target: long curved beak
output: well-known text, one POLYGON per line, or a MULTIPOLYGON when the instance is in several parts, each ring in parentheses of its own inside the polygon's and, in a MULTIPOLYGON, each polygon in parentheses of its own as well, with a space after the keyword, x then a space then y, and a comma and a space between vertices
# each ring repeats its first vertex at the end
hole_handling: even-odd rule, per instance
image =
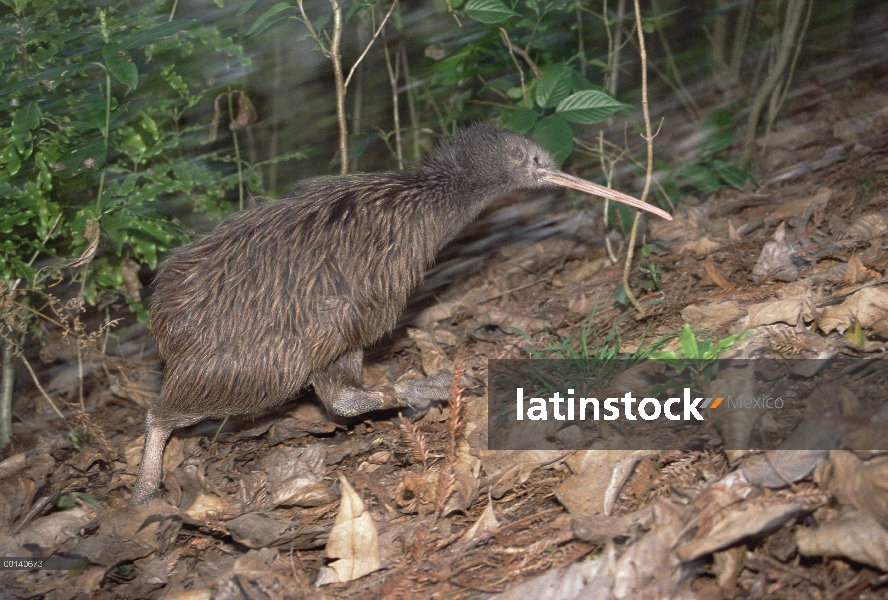
POLYGON ((666 211, 635 198, 609 188, 554 170, 541 171, 540 178, 551 183, 601 197, 608 198, 651 213, 670 221, 674 218, 666 211))

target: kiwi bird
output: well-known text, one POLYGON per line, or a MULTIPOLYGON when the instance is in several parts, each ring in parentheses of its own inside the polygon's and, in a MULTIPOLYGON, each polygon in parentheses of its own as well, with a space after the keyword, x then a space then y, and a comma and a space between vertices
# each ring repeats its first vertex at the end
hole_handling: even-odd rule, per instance
POLYGON ((350 417, 378 410, 405 407, 425 408, 432 402, 446 399, 452 376, 446 369, 429 378, 364 388, 361 377, 363 349, 391 330, 437 252, 490 202, 517 189, 561 186, 612 199, 671 220, 669 213, 623 194, 562 172, 547 152, 522 136, 484 124, 474 124, 444 143, 419 165, 405 171, 325 177, 301 182, 280 201, 236 213, 222 221, 213 232, 171 253, 157 272, 150 304, 153 332, 167 371, 162 390, 147 414, 145 449, 130 503, 143 505, 154 495, 161 480, 163 449, 172 431, 205 419, 247 414, 280 404, 310 385, 333 416, 350 417))

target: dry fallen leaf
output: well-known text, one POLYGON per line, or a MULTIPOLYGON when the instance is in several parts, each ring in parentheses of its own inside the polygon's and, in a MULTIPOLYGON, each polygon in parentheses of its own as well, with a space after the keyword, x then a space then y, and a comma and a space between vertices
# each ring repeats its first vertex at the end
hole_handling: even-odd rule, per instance
POLYGON ((514 487, 525 482, 535 470, 543 466, 552 464, 570 453, 562 450, 494 450, 490 451, 486 450, 479 452, 483 469, 490 477, 490 495, 497 500, 514 487))
POLYGON ((885 235, 888 231, 888 215, 879 212, 862 215, 853 221, 839 236, 840 239, 853 239, 866 240, 885 235))
POLYGON ((735 285, 733 284, 724 277, 719 270, 712 262, 708 256, 703 261, 704 270, 707 276, 711 281, 713 283, 725 290, 731 290, 735 288, 735 285))
POLYGON ((335 495, 324 482, 326 452, 326 447, 320 444, 311 444, 302 448, 280 446, 271 450, 263 462, 268 479, 269 500, 275 505, 312 507, 335 501, 335 495))
POLYGON ((863 288, 850 296, 838 306, 829 306, 824 309, 818 323, 822 331, 829 333, 835 330, 842 334, 855 323, 859 323, 862 328, 871 328, 882 336, 888 336, 888 286, 872 286, 863 288))
POLYGON ((454 466, 454 475, 453 490, 446 502, 442 515, 449 515, 453 513, 464 513, 477 497, 480 486, 479 476, 481 465, 481 460, 472 454, 472 450, 468 442, 463 440, 459 443, 457 457, 454 466))
POLYGON ((477 520, 458 540, 457 544, 463 547, 472 546, 487 540, 495 534, 500 526, 495 514, 492 501, 489 501, 481 516, 477 520))
POLYGON ((859 563, 870 565, 883 571, 888 571, 888 532, 875 520, 859 512, 855 512, 828 523, 823 524, 816 528, 802 528, 796 531, 795 537, 799 553, 806 556, 842 556, 859 563))
POLYGON ((342 490, 340 508, 332 529, 325 549, 328 557, 337 559, 322 570, 318 578, 317 585, 348 582, 379 569, 381 564, 378 534, 375 525, 360 496, 349 483, 344 475, 340 475, 342 490))
POLYGON ((184 590, 168 594, 165 598, 165 600, 211 600, 213 593, 210 588, 201 588, 199 589, 194 589, 184 590))
POLYGON ((748 314, 744 329, 752 329, 764 325, 768 325, 780 322, 786 323, 792 325, 796 325, 804 309, 804 302, 799 299, 787 299, 770 302, 766 302, 750 306, 748 310, 748 314))
POLYGON ((788 221, 790 225, 796 228, 803 228, 809 220, 813 213, 826 207, 832 195, 832 189, 823 187, 812 196, 801 197, 779 205, 763 219, 767 225, 783 221, 788 221))
POLYGON ((691 304, 681 310, 682 321, 693 326, 694 330, 711 331, 728 322, 732 322, 742 316, 742 310, 736 300, 724 300, 701 304, 691 304))
POLYGON ((778 281, 789 282, 797 280, 799 275, 797 267, 792 263, 790 250, 786 241, 786 226, 785 222, 778 227, 773 236, 773 240, 765 244, 752 271, 752 279, 756 282, 761 282, 771 279, 778 281))
POLYGON ((59 545, 70 537, 70 532, 75 532, 93 519, 96 513, 93 509, 87 506, 84 506, 58 512, 36 519, 13 536, 14 541, 23 547, 27 545, 38 547, 48 550, 55 550, 59 545))
POLYGON ((129 506, 119 509, 109 509, 101 513, 95 520, 98 524, 98 529, 94 531, 89 528, 80 528, 73 531, 66 527, 61 531, 67 531, 67 539, 63 547, 64 551, 89 558, 90 563, 109 567, 146 557, 156 552, 161 555, 169 551, 175 544, 183 523, 198 524, 186 514, 169 504, 155 498, 144 506, 129 506))
POLYGON ((753 486, 779 489, 788 486, 805 478, 810 475, 821 460, 826 457, 828 451, 820 450, 772 450, 764 453, 754 454, 745 458, 739 466, 736 472, 747 482, 753 486))
POLYGON ((612 484, 617 467, 643 455, 643 451, 619 451, 615 450, 606 452, 594 451, 577 452, 572 458, 576 467, 577 474, 567 478, 556 488, 555 495, 573 517, 599 517, 606 514, 606 500, 609 491, 612 487, 622 487, 622 483, 616 486, 612 484))
POLYGON ((586 598, 612 598, 611 592, 614 581, 614 571, 616 560, 616 552, 614 546, 610 544, 601 557, 591 560, 574 563, 559 569, 552 569, 542 575, 514 587, 495 597, 499 600, 523 600, 530 598, 537 600, 570 600, 586 598))
POLYGON ((423 370, 426 376, 432 376, 442 369, 447 367, 448 360, 446 354, 431 332, 422 329, 408 328, 408 334, 410 338, 416 345, 420 352, 423 370))
POLYGON ((706 256, 711 254, 718 250, 722 247, 722 244, 709 238, 708 236, 704 235, 700 237, 692 239, 683 244, 678 251, 682 253, 690 253, 699 256, 706 256))
POLYGON ((194 501, 184 512, 196 520, 203 521, 211 519, 218 519, 218 516, 223 514, 230 506, 228 501, 214 494, 207 494, 201 493, 194 501))
POLYGON ((121 263, 121 271, 123 282, 121 290, 125 295, 140 300, 140 291, 142 286, 138 276, 141 265, 131 258, 125 258, 121 263))
POLYGON ((701 526, 698 530, 695 538, 678 546, 676 551, 683 561, 691 561, 714 552, 734 546, 747 539, 758 537, 770 533, 805 511, 804 505, 798 502, 776 501, 745 501, 723 508, 712 521, 708 521, 706 529, 701 526))
POLYGON ((829 461, 825 461, 818 468, 815 474, 815 480, 819 486, 829 491, 842 503, 853 506, 866 515, 884 524, 888 524, 888 456, 876 456, 867 461, 861 460, 852 452, 842 450, 829 452, 829 461))
MULTIPOLYGON (((761 415, 761 411, 748 410, 740 406, 736 407, 728 401, 720 410, 714 411, 712 422, 722 438, 725 451, 741 450, 749 447, 749 441, 755 426, 761 415)), ((755 367, 752 363, 744 368, 726 368, 719 371, 716 378, 704 386, 704 392, 711 397, 718 397, 726 394, 725 390, 729 390, 733 396, 751 398, 756 396, 755 375, 755 367)))

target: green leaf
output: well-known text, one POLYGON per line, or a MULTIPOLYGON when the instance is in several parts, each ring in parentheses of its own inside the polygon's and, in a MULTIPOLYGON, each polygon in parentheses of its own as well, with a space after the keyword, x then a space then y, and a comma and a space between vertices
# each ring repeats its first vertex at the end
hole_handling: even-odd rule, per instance
POLYGON ((322 15, 317 18, 313 25, 314 29, 319 32, 327 25, 331 18, 333 13, 332 12, 326 13, 322 15))
POLYGON ((746 181, 750 180, 754 181, 753 176, 746 171, 719 159, 714 159, 711 162, 713 168, 720 178, 727 184, 737 189, 742 189, 746 181))
POLYGON ((125 299, 129 308, 137 317, 139 321, 150 328, 150 313, 143 303, 128 295, 125 299))
POLYGON ((463 7, 464 12, 473 19, 483 23, 493 24, 502 22, 513 16, 520 16, 499 0, 468 0, 463 7))
POLYGON ((614 299, 618 304, 623 305, 629 304, 629 300, 624 288, 621 284, 615 288, 614 293, 614 299))
POLYGON ((523 135, 529 132, 537 122, 538 118, 536 111, 522 107, 512 112, 505 121, 505 125, 511 130, 523 135))
POLYGON ((41 112, 36 102, 31 101, 16 112, 12 121, 12 130, 13 136, 32 130, 38 127, 40 120, 41 112))
POLYGON ((115 44, 106 44, 102 51, 104 61, 110 73, 121 83, 133 89, 137 88, 139 75, 138 69, 132 59, 126 51, 115 44))
POLYGON ((523 93, 522 88, 518 87, 510 87, 506 92, 507 96, 511 99, 515 100, 519 100, 523 98, 523 93))
POLYGON ((60 496, 57 502, 57 506, 63 510, 67 510, 79 506, 78 499, 88 504, 94 508, 99 508, 99 502, 92 495, 81 492, 70 492, 60 496))
POLYGON ((682 353, 686 358, 699 358, 699 352, 696 339, 692 330, 689 324, 685 324, 682 329, 679 341, 679 346, 682 353))
MULTIPOLYGON (((360 15, 375 4, 375 0, 356 0, 347 12, 345 18, 345 23, 350 23, 354 14, 360 15)), ((328 13, 329 15, 333 13, 328 13)))
POLYGON ((180 32, 187 31, 198 27, 202 25, 199 21, 192 19, 174 19, 146 29, 137 30, 128 35, 117 37, 113 40, 117 47, 126 50, 145 47, 153 43, 162 38, 170 37, 180 32))
POLYGON ((538 121, 531 132, 531 138, 550 153, 560 167, 573 151, 573 134, 570 125, 559 116, 555 115, 538 121))
POLYGON ((621 111, 628 109, 628 105, 618 101, 608 94, 598 90, 584 90, 575 93, 563 99, 556 108, 556 113, 568 121, 584 124, 590 124, 602 121, 621 111))
MULTIPOLYGON (((668 177, 663 180, 661 184, 666 196, 673 206, 679 204, 680 198, 680 188, 675 179, 671 177, 668 177)), ((656 191, 656 195, 659 205, 664 208, 669 208, 669 203, 658 188, 656 191)))
POLYGON ((675 172, 676 176, 680 177, 686 183, 704 192, 711 192, 721 188, 721 182, 712 169, 701 163, 692 163, 678 168, 675 172))
POLYGON ((95 274, 96 282, 102 287, 118 290, 123 286, 123 275, 119 264, 104 263, 98 268, 95 274))
POLYGON ((699 357, 705 359, 709 359, 714 358, 715 354, 715 349, 712 344, 711 340, 705 339, 697 342, 698 348, 699 357))
POLYGON ((150 220, 142 218, 143 219, 134 219, 130 224, 130 229, 144 233, 150 236, 166 245, 170 244, 173 238, 169 225, 161 221, 150 220))
POLYGON ((562 65, 558 65, 547 69, 543 72, 536 85, 536 104, 542 108, 552 108, 556 106, 570 94, 572 81, 571 69, 562 65))
POLYGON ((76 74, 84 65, 80 63, 76 63, 69 65, 64 65, 51 68, 12 84, 0 88, 0 97, 1 97, 39 82, 49 81, 56 85, 59 84, 57 80, 64 80, 76 74))
POLYGON ((259 0, 249 0, 237 11, 236 16, 241 17, 252 8, 259 0))
POLYGON ((101 96, 97 94, 88 96, 80 105, 75 105, 74 118, 70 125, 78 128, 87 127, 104 130, 106 118, 106 106, 105 99, 101 96))
POLYGON ((58 52, 59 49, 57 45, 53 43, 49 43, 47 47, 42 47, 38 48, 33 52, 32 56, 37 64, 38 68, 45 68, 46 66, 58 52))
POLYGON ((721 108, 710 113, 701 124, 700 129, 699 151, 703 157, 708 157, 731 146, 734 135, 734 114, 729 108, 721 108))
POLYGON ((21 160, 15 146, 9 145, 0 155, 0 163, 5 163, 7 172, 10 176, 14 176, 19 170, 21 166, 21 160))
MULTIPOLYGON (((77 171, 69 173, 72 175, 81 170, 87 170, 92 171, 100 169, 105 163, 106 157, 106 150, 105 143, 102 137, 98 136, 91 139, 85 139, 80 141, 75 148, 60 157, 58 162, 68 168, 76 170, 77 171)), ((63 171, 65 175, 70 174, 63 171)))
POLYGON ((11 214, 6 214, 0 217, 0 233, 7 234, 11 233, 14 227, 26 225, 35 214, 32 212, 28 210, 11 214))
POLYGON ((730 348, 734 343, 745 338, 749 331, 745 331, 727 337, 717 342, 716 347, 717 355, 719 355, 723 352, 730 348))
POLYGON ((578 71, 574 68, 570 68, 571 76, 571 87, 573 91, 589 90, 594 89, 602 91, 604 90, 601 86, 597 86, 590 81, 578 71))
POLYGON ((157 255, 158 247, 156 243, 137 237, 133 237, 131 241, 136 251, 137 256, 141 258, 145 264, 146 264, 152 269, 156 268, 157 262, 157 255))
POLYGON ((279 17, 264 27, 263 26, 267 21, 279 13, 288 9, 292 8, 290 4, 286 2, 279 2, 267 10, 261 15, 257 19, 246 33, 245 36, 250 37, 260 33, 276 22, 287 17, 279 17))
POLYGON ((635 209, 621 203, 615 202, 609 203, 608 222, 610 226, 624 233, 628 233, 631 229, 634 218, 635 209))

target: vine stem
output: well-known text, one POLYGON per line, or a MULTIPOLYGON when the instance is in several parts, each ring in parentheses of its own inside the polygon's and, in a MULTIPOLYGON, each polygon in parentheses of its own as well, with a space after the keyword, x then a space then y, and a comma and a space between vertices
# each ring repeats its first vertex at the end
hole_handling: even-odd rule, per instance
MULTIPOLYGON (((102 132, 102 136, 104 144, 104 149, 106 157, 108 152, 108 143, 110 136, 111 96, 111 76, 109 71, 106 66, 101 63, 95 63, 102 68, 105 74, 106 91, 105 122, 102 132)), ((95 217, 98 223, 101 217, 101 204, 104 188, 106 169, 102 169, 96 201, 96 212, 95 217)))
POLYGON ((339 147, 341 163, 340 168, 340 174, 346 174, 348 170, 347 125, 345 111, 345 101, 346 85, 344 79, 341 54, 342 22, 342 8, 337 0, 329 0, 333 11, 333 35, 328 53, 333 66, 335 83, 337 118, 339 129, 339 147))
MULTIPOLYGON (((239 211, 244 209, 244 186, 243 168, 239 144, 238 132, 234 129, 231 130, 238 173, 239 211)), ((229 88, 227 95, 229 114, 230 122, 235 122, 235 115, 233 105, 233 97, 234 92, 229 88)), ((240 90, 239 94, 244 94, 240 90)))
MULTIPOLYGON (((648 102, 647 81, 647 60, 639 0, 634 0, 636 27, 638 35, 641 66, 642 105, 645 128, 645 139, 647 147, 647 161, 644 187, 639 200, 645 202, 651 186, 653 167, 653 135, 651 127, 648 102)), ((638 312, 638 318, 645 317, 645 312, 630 288, 628 280, 634 254, 634 248, 641 216, 641 212, 636 211, 634 218, 629 241, 627 245, 627 253, 622 276, 622 285, 627 298, 638 312)))
POLYGON ((13 346, 12 342, 4 340, 2 343, 2 391, 0 391, 0 449, 4 448, 11 440, 12 403, 13 383, 14 381, 13 346))

